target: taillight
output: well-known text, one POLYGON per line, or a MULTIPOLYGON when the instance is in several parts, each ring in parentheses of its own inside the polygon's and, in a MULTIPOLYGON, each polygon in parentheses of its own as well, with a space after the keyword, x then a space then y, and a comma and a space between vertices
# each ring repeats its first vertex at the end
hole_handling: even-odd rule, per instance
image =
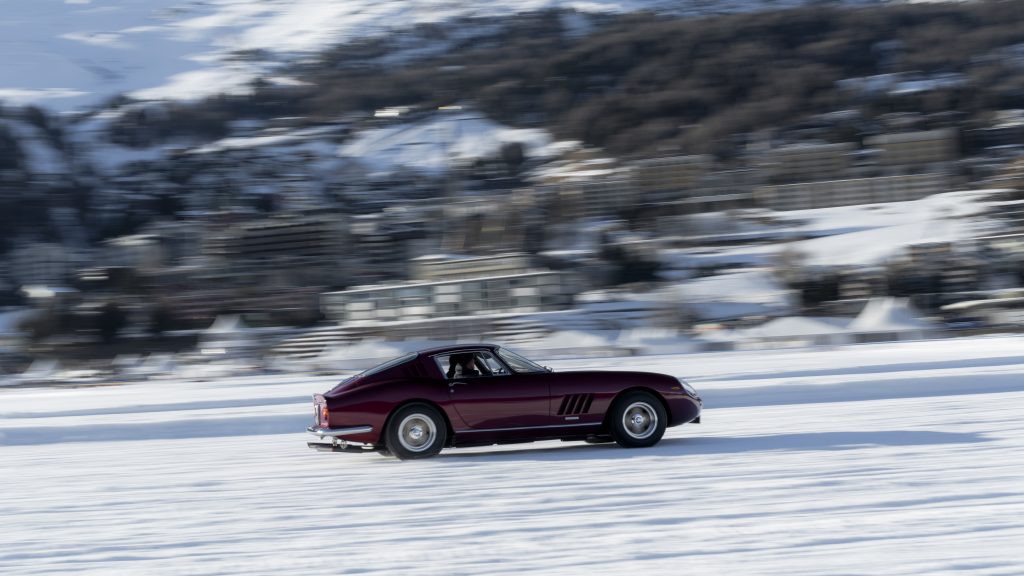
POLYGON ((326 404, 320 405, 320 424, 323 426, 329 426, 329 412, 326 404))

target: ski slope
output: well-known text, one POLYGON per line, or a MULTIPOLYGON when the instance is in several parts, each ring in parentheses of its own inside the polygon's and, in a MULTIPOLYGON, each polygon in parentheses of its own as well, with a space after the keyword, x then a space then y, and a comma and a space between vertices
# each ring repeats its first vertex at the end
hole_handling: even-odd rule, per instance
POLYGON ((1024 574, 1024 337, 990 337, 808 350, 664 356, 550 362, 557 370, 588 366, 641 368, 688 376, 705 398, 704 423, 673 428, 655 448, 634 450, 560 442, 448 450, 432 460, 403 462, 379 456, 317 453, 305 448, 310 394, 326 389, 337 377, 261 376, 199 382, 163 381, 77 389, 0 388, 0 520, 0 573, 5 574, 624 574, 1024 574))

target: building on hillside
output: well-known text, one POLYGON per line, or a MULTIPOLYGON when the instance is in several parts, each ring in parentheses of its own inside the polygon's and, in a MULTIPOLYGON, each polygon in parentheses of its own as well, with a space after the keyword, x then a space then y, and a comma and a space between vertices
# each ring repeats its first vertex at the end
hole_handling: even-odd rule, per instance
POLYGON ((838 276, 838 294, 839 300, 850 301, 865 301, 872 297, 882 296, 887 292, 888 284, 885 268, 871 268, 854 268, 841 270, 838 276))
POLYGON ((934 323, 923 319, 902 299, 883 297, 869 299, 855 318, 843 317, 784 317, 770 320, 758 326, 727 331, 713 331, 702 334, 697 337, 705 341, 707 350, 790 348, 823 345, 830 346, 854 343, 883 342, 932 338, 940 333, 940 327, 934 323))
POLYGON ((528 313, 569 308, 572 303, 572 296, 576 291, 569 274, 555 271, 537 271, 511 274, 428 282, 362 287, 321 294, 321 309, 328 319, 341 323, 428 319, 438 317, 506 313, 528 313))
POLYGON ((555 217, 562 221, 573 221, 583 218, 610 217, 620 213, 624 209, 637 203, 641 198, 641 193, 634 179, 633 170, 611 158, 597 156, 593 153, 580 157, 570 155, 571 159, 550 163, 537 170, 531 179, 547 198, 555 217))
POLYGON ((779 184, 842 179, 849 176, 856 147, 853 143, 801 143, 782 146, 763 151, 755 157, 754 163, 768 183, 779 184))
POLYGON ((182 221, 168 220, 160 220, 149 223, 140 230, 140 234, 156 236, 160 243, 164 265, 170 265, 178 263, 187 258, 197 257, 202 254, 203 247, 204 227, 203 222, 196 220, 186 220, 182 221))
POLYGON ((670 200, 647 203, 642 207, 643 211, 651 216, 648 221, 667 216, 678 216, 743 209, 754 207, 751 181, 754 176, 754 170, 725 170, 706 173, 695 188, 681 191, 674 199, 670 200))
POLYGON ((488 276, 499 276, 519 274, 530 271, 531 267, 530 257, 523 253, 507 253, 503 254, 483 256, 433 255, 426 255, 413 259, 411 265, 413 279, 428 281, 441 281, 488 276))
POLYGON ((957 130, 950 128, 940 128, 935 130, 903 132, 876 135, 865 138, 864 147, 878 150, 877 161, 883 166, 886 173, 898 174, 947 171, 949 163, 956 159, 959 148, 957 130))
POLYGON ((813 346, 833 346, 851 343, 852 339, 846 330, 850 322, 849 318, 815 317, 792 316, 773 319, 761 325, 736 331, 736 349, 770 349, 793 348, 813 346))
POLYGON ((143 271, 151 271, 163 266, 165 262, 163 244, 158 236, 150 234, 136 234, 109 239, 103 242, 103 262, 105 266, 114 267, 123 267, 143 271))
POLYGON ((906 246, 906 252, 911 264, 925 267, 941 263, 946 261, 953 255, 955 246, 953 242, 949 241, 930 241, 926 242, 916 242, 906 246))
POLYGON ((681 198, 704 195, 697 191, 704 183, 705 177, 713 170, 714 164, 713 157, 706 155, 692 155, 688 156, 672 156, 646 159, 635 161, 630 164, 634 180, 639 191, 647 201, 669 201, 681 198))
POLYGON ((343 283, 348 284, 378 281, 384 281, 408 277, 408 260, 413 256, 410 252, 415 246, 414 241, 422 239, 427 235, 426 223, 422 220, 398 218, 386 211, 370 214, 360 215, 352 217, 349 233, 350 241, 350 252, 345 258, 349 275, 343 283))
POLYGON ((343 250, 346 237, 345 229, 339 219, 310 216, 284 216, 245 222, 232 226, 226 233, 226 241, 224 248, 228 256, 247 259, 272 258, 278 256, 306 256, 318 258, 337 258, 343 250))
POLYGON ((147 298, 147 306, 154 308, 160 306, 171 318, 176 326, 195 328, 206 326, 219 314, 244 312, 263 321, 285 324, 300 324, 315 321, 319 316, 318 296, 328 285, 322 272, 314 261, 310 263, 311 268, 282 268, 266 262, 256 262, 251 264, 213 261, 198 258, 187 263, 144 273, 138 279, 147 298))
POLYGON ((227 354, 243 356, 251 353, 258 347, 258 341, 251 330, 240 316, 236 314, 217 316, 213 323, 199 334, 198 347, 201 353, 209 355, 218 354, 227 354))
POLYGON ((754 201, 758 206, 780 211, 808 209, 873 203, 907 201, 914 200, 949 190, 949 176, 941 173, 926 173, 875 177, 762 186, 755 189, 753 195, 754 201))
POLYGON ((521 251, 525 249, 529 234, 528 228, 533 206, 532 197, 523 190, 507 194, 484 196, 447 203, 441 207, 440 222, 437 223, 441 237, 441 250, 453 252, 472 252, 479 253, 521 251))
POLYGON ((85 254, 56 243, 47 243, 37 242, 21 245, 9 251, 8 256, 10 278, 15 285, 66 286, 73 271, 89 261, 85 254))
POLYGON ((225 267, 240 273, 289 270, 315 278, 315 284, 333 284, 345 282, 349 269, 343 256, 349 245, 349 230, 338 217, 286 215, 266 219, 244 221, 228 225, 224 231, 211 234, 204 244, 204 251, 208 256, 223 261, 225 267))
POLYGON ((592 174, 582 173, 557 185, 559 199, 570 219, 612 217, 619 215, 625 209, 635 204, 637 197, 635 185, 626 171, 618 170, 602 174, 592 174))
POLYGON ((887 297, 870 299, 857 317, 850 323, 847 329, 855 342, 859 343, 922 339, 936 336, 941 328, 933 322, 921 318, 920 313, 911 306, 906 299, 887 297))
POLYGON ((990 326, 1024 326, 1024 296, 1001 296, 996 297, 958 302, 943 306, 941 310, 949 320, 977 319, 990 326))

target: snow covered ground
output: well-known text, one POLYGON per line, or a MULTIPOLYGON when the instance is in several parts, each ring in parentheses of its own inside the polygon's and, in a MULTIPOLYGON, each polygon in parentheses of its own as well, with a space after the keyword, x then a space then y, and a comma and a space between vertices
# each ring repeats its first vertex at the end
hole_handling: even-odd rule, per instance
POLYGON ((998 198, 999 190, 969 190, 936 194, 912 201, 783 212, 782 218, 794 223, 803 222, 799 227, 805 233, 822 236, 793 244, 792 248, 808 257, 808 264, 828 266, 864 266, 879 265, 899 254, 909 245, 934 242, 956 242, 998 231, 999 223, 986 216, 990 203, 998 198), (857 246, 858 250, 849 250, 849 246, 857 246))
MULTIPOLYGON (((598 361, 604 368, 635 367, 689 376, 706 399, 705 423, 671 429, 658 447, 640 450, 557 442, 445 451, 434 460, 402 462, 377 455, 320 454, 305 448, 310 393, 325 390, 337 377, 267 376, 198 382, 166 381, 93 388, 0 389, 0 520, 0 574, 25 574, 621 574, 1022 574, 1024 565, 1024 337, 991 337, 797 351, 661 356, 598 361)), ((594 361, 552 361, 557 370, 591 365, 594 361)))
MULTIPOLYGON (((751 234, 751 243, 746 245, 706 246, 668 250, 663 253, 663 265, 681 269, 702 266, 770 266, 777 262, 781 251, 791 250, 797 259, 813 266, 842 266, 861 267, 882 266, 892 259, 904 256, 907 246, 937 242, 953 242, 970 249, 971 238, 999 233, 1005 229, 1005 223, 990 217, 1006 190, 984 189, 936 193, 917 200, 777 212, 766 210, 761 213, 770 217, 774 222, 755 227, 725 212, 700 214, 685 223, 697 229, 717 225, 727 238, 729 234, 751 234)), ((710 236, 706 244, 715 241, 710 236)))

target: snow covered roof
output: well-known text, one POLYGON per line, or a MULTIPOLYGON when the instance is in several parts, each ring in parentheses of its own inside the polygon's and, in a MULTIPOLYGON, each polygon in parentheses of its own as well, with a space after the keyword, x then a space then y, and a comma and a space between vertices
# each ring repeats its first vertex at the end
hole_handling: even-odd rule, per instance
POLYGON ((618 347, 641 351, 645 354, 675 354, 695 351, 697 345, 692 338, 681 334, 675 329, 664 329, 647 327, 624 330, 620 332, 614 343, 618 347))
POLYGON ((894 332, 935 329, 935 325, 919 318, 916 312, 905 299, 889 297, 882 298, 872 298, 857 317, 849 324, 850 331, 857 332, 894 332))
POLYGON ((574 330, 565 330, 552 333, 534 341, 518 345, 518 347, 535 350, 567 349, 593 347, 603 347, 611 345, 609 340, 593 332, 574 330))
POLYGON ((204 330, 203 334, 217 334, 238 333, 247 331, 250 329, 239 314, 230 314, 228 315, 222 315, 217 317, 211 326, 204 330))
POLYGON ((845 333, 847 328, 851 321, 849 318, 815 317, 806 317, 799 316, 778 318, 756 327, 744 331, 747 335, 765 338, 835 334, 845 333))
POLYGON ((29 298, 50 298, 64 294, 74 294, 80 291, 71 287, 35 285, 26 285, 21 288, 20 292, 29 298))
POLYGON ((367 339, 352 344, 341 346, 330 346, 323 349, 316 359, 323 361, 343 361, 392 358, 400 356, 406 350, 392 342, 390 343, 377 340, 367 339))
POLYGON ((701 319, 708 320, 767 314, 774 315, 788 313, 793 307, 792 295, 791 291, 782 286, 769 270, 744 270, 695 279, 678 284, 660 293, 663 298, 676 302, 701 319))

